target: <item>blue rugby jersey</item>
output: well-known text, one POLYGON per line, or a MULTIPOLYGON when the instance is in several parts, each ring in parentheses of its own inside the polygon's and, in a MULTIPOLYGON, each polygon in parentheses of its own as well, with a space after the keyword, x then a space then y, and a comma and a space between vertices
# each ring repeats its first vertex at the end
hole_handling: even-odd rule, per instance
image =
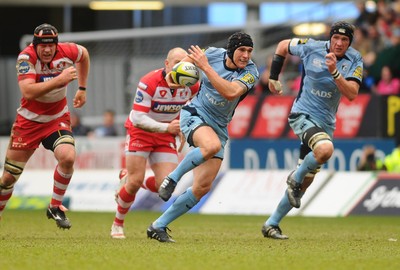
MULTIPOLYGON (((300 57, 303 64, 302 84, 298 95, 294 102, 291 113, 303 113, 313 116, 311 117, 321 123, 335 127, 337 110, 341 99, 341 94, 336 84, 325 63, 325 57, 329 52, 329 41, 318 41, 311 39, 301 39, 295 38, 290 41, 289 48, 289 53, 300 57)), ((337 69, 345 79, 351 79, 361 84, 363 73, 363 65, 362 58, 359 52, 350 46, 342 59, 337 59, 337 69)))
POLYGON ((220 95, 218 91, 214 88, 203 72, 201 75, 201 84, 200 89, 196 97, 192 101, 190 106, 195 106, 197 110, 203 111, 209 118, 214 120, 217 125, 224 127, 228 125, 232 118, 235 109, 239 103, 255 85, 259 78, 258 70, 255 64, 250 60, 247 66, 243 69, 230 69, 225 65, 226 53, 226 49, 211 47, 205 51, 208 61, 211 66, 219 75, 221 77, 229 81, 233 81, 237 80, 240 81, 246 85, 248 90, 245 94, 231 101, 229 101, 220 95))

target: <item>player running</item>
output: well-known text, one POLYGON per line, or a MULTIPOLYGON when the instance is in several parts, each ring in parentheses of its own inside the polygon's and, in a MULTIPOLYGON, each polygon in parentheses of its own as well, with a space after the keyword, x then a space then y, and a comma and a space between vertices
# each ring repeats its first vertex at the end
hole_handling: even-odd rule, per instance
POLYGON ((198 83, 191 87, 184 87, 167 83, 166 78, 175 64, 181 61, 188 53, 183 49, 178 47, 170 50, 164 63, 165 67, 150 72, 140 79, 137 89, 132 109, 125 123, 127 132, 125 148, 127 169, 120 172, 121 184, 116 196, 117 210, 111 229, 111 237, 117 239, 125 239, 124 224, 125 217, 135 199, 136 194, 141 187, 156 193, 163 178, 176 168, 178 161, 176 142, 176 136, 180 134, 179 114, 182 107, 198 93, 198 83), (155 175, 145 178, 146 165, 147 159, 155 175))
POLYGON ((170 198, 178 182, 184 174, 192 170, 194 175, 193 185, 180 195, 166 211, 147 228, 147 237, 163 242, 175 242, 167 232, 167 226, 192 208, 209 192, 222 164, 225 146, 228 140, 228 134, 227 127, 233 116, 236 107, 248 94, 257 83, 259 75, 256 65, 251 59, 253 51, 253 41, 250 35, 242 32, 236 32, 229 37, 227 44, 227 49, 211 47, 204 51, 198 46, 191 46, 188 57, 184 59, 194 63, 202 72, 200 92, 190 104, 184 107, 181 112, 181 128, 188 142, 193 148, 180 163, 176 169, 165 178, 159 190, 159 196, 166 201, 170 198))
POLYGON ((350 46, 354 36, 354 26, 344 21, 338 21, 331 26, 329 41, 318 41, 311 39, 302 39, 296 38, 284 40, 278 44, 271 67, 269 86, 270 90, 277 95, 282 93, 281 85, 278 79, 285 58, 289 53, 300 57, 303 62, 304 71, 300 90, 289 115, 288 119, 290 126, 301 141, 300 148, 300 155, 297 168, 287 176, 287 189, 277 208, 263 225, 262 230, 264 237, 276 239, 289 239, 286 235, 282 234, 279 223, 293 207, 299 208, 301 204, 301 198, 314 179, 315 175, 320 171, 321 166, 329 160, 334 151, 333 138, 333 133, 335 129, 336 115, 341 97, 345 97, 351 101, 357 97, 363 74, 363 62, 360 53, 350 46))
POLYGON ((48 150, 52 151, 57 162, 54 172, 53 194, 47 212, 47 218, 55 220, 58 227, 68 229, 72 226, 65 214, 66 208, 61 204, 73 174, 75 158, 75 143, 70 124, 70 115, 66 97, 67 86, 71 81, 78 80, 79 87, 73 100, 73 106, 80 109, 86 102, 86 88, 90 65, 89 53, 83 46, 73 43, 58 43, 58 30, 53 26, 47 23, 37 26, 34 31, 33 42, 19 54, 16 65, 19 85, 22 95, 20 106, 17 110, 17 115, 11 131, 10 142, 6 154, 3 173, 0 180, 0 217, 13 192, 15 184, 21 175, 27 162, 41 143, 48 150))

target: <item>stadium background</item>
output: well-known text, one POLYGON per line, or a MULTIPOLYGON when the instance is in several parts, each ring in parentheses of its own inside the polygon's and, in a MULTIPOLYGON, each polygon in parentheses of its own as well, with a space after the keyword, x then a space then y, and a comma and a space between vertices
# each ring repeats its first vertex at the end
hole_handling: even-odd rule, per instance
MULTIPOLYGON (((327 25, 338 19, 354 20, 358 15, 357 7, 351 1, 290 1, 286 2, 268 1, 219 1, 230 6, 219 6, 213 1, 164 1, 166 8, 161 11, 93 11, 86 6, 88 1, 52 1, 42 0, 33 2, 0 0, 0 35, 5 38, 0 39, 0 132, 0 154, 3 159, 7 143, 7 137, 19 103, 20 96, 15 73, 15 60, 19 50, 29 42, 34 27, 44 22, 52 23, 60 30, 60 41, 74 41, 88 47, 92 63, 88 86, 88 103, 80 112, 83 118, 83 123, 93 127, 101 123, 103 110, 111 108, 116 111, 120 134, 124 133, 123 124, 129 111, 138 79, 149 70, 160 67, 168 50, 176 45, 186 48, 193 44, 204 46, 225 46, 226 39, 233 31, 244 30, 253 35, 256 45, 253 59, 262 67, 280 39, 293 37, 293 27, 304 22, 321 22, 327 25)), ((315 206, 326 204, 328 193, 323 192, 329 187, 332 194, 339 193, 340 202, 329 215, 347 215, 352 208, 363 207, 363 200, 383 183, 388 182, 383 193, 393 202, 389 204, 389 213, 383 205, 379 214, 386 213, 399 215, 399 204, 393 203, 399 196, 400 177, 394 178, 371 173, 359 175, 355 170, 364 145, 373 143, 378 149, 377 154, 382 157, 393 149, 398 141, 400 126, 400 96, 383 97, 364 93, 355 102, 349 103, 343 100, 339 110, 335 157, 325 167, 326 173, 322 174, 320 183, 310 195, 310 201, 299 214, 303 214, 315 206), (349 194, 341 194, 342 179, 353 180, 349 194), (318 194, 325 194, 321 200, 318 194)), ((275 195, 267 189, 247 190, 255 199, 267 194, 268 200, 266 204, 277 202, 282 190, 285 176, 296 162, 298 143, 287 125, 286 116, 294 96, 275 97, 259 94, 250 97, 239 106, 230 127, 231 141, 223 169, 212 194, 218 194, 220 199, 211 206, 199 205, 205 209, 224 209, 228 213, 228 207, 220 207, 222 198, 227 200, 225 205, 234 205, 234 201, 217 190, 219 186, 223 186, 227 179, 240 181, 241 173, 250 174, 262 184, 269 178, 275 195)), ((74 178, 75 186, 68 191, 71 200, 80 203, 72 210, 110 210, 114 208, 112 201, 103 199, 106 194, 112 194, 119 168, 124 166, 122 146, 124 137, 112 139, 78 139, 78 153, 77 172, 74 178), (86 194, 94 190, 98 191, 93 197, 85 196, 74 198, 75 194, 86 194)), ((47 194, 51 169, 54 165, 42 148, 28 164, 27 171, 21 178, 10 208, 32 207, 32 195, 36 203, 47 194), (32 187, 30 178, 38 179, 32 187)), ((143 200, 135 206, 159 210, 166 206, 155 203, 156 198, 150 194, 142 193, 143 200)), ((249 205, 249 209, 243 209, 244 213, 255 213, 251 203, 244 200, 242 205, 249 205)), ((77 85, 71 84, 68 95, 70 100, 77 85)), ((315 38, 325 37, 327 33, 318 33, 315 38)), ((260 211, 268 215, 272 207, 260 211)), ((288 72, 283 75, 289 77, 294 75, 288 72)), ((322 215, 317 210, 310 214, 322 215)), ((203 200, 212 203, 212 198, 203 200)))

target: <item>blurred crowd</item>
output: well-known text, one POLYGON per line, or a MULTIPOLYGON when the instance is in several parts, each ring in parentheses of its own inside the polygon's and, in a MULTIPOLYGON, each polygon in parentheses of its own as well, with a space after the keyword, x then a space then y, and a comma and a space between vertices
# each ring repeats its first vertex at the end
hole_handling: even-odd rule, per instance
POLYGON ((374 145, 365 145, 360 159, 359 161, 357 171, 384 171, 394 173, 400 173, 400 142, 398 142, 396 147, 392 151, 392 152, 386 155, 378 155, 380 154, 377 150, 374 145))
MULTIPOLYGON (((356 28, 354 34, 354 39, 351 46, 358 50, 362 55, 364 63, 364 73, 363 84, 360 89, 360 93, 368 93, 380 95, 400 95, 400 0, 391 1, 385 0, 369 1, 361 0, 356 2, 359 13, 358 17, 352 22, 356 28)), ((289 95, 297 95, 300 86, 302 65, 298 57, 288 57, 285 61, 284 68, 280 78, 284 86, 284 94, 289 95)), ((271 94, 268 88, 269 68, 273 54, 267 57, 265 65, 260 65, 260 80, 255 92, 257 94, 271 94)), ((329 33, 325 33, 324 35, 312 38, 320 40, 329 40, 329 33)), ((326 29, 330 30, 330 24, 326 29)))
MULTIPOLYGON (((372 1, 360 0, 355 3, 359 11, 358 17, 351 22, 356 28, 354 32, 354 38, 351 46, 358 50, 362 55, 364 63, 364 72, 363 83, 360 89, 360 93, 369 93, 379 95, 400 95, 400 0, 380 0, 372 1)), ((80 123, 79 115, 72 113, 73 130, 75 135, 94 137, 116 136, 118 134, 114 121, 115 116, 113 110, 105 110, 103 117, 103 125, 94 128, 90 128, 80 123)), ((294 57, 290 56, 286 58, 280 78, 283 85, 284 94, 296 96, 300 88, 301 80, 302 64, 299 57, 294 57)), ((259 64, 260 79, 258 85, 253 93, 259 95, 268 95, 272 93, 268 90, 269 69, 273 54, 267 57, 265 64, 259 64)), ((327 24, 327 32, 319 36, 311 37, 320 40, 328 40, 330 25, 327 24)))
POLYGON ((96 137, 98 138, 103 137, 118 136, 118 130, 117 126, 115 122, 115 113, 112 109, 108 109, 103 112, 102 124, 98 125, 93 128, 87 125, 83 125, 80 114, 76 111, 71 111, 71 122, 72 132, 74 136, 81 136, 96 137))

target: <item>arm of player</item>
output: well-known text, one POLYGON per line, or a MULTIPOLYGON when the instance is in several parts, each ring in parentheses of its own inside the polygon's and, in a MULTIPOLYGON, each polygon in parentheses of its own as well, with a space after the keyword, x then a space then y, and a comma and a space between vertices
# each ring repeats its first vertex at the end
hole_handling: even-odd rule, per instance
POLYGON ((180 131, 179 120, 174 120, 169 123, 165 123, 159 122, 153 119, 147 115, 147 113, 132 110, 129 117, 134 126, 149 132, 165 133, 178 134, 180 131))
POLYGON ((207 58, 203 50, 198 46, 192 46, 187 50, 191 53, 188 56, 195 65, 205 73, 210 82, 219 93, 225 98, 230 101, 244 94, 248 90, 245 85, 237 81, 231 82, 226 80, 219 76, 219 74, 210 66, 207 58))
POLYGON ((57 76, 50 80, 42 82, 36 82, 35 79, 31 79, 29 78, 19 81, 19 87, 21 92, 25 99, 29 100, 31 99, 35 99, 44 95, 55 89, 60 88, 64 86, 73 80, 77 79, 77 72, 75 67, 71 66, 71 67, 64 69, 61 74, 57 76))
POLYGON ((276 49, 275 54, 272 61, 270 70, 269 87, 270 90, 273 94, 282 95, 283 93, 281 82, 279 80, 279 75, 282 69, 283 64, 286 57, 288 55, 290 39, 286 39, 279 42, 276 49))
POLYGON ((286 58, 287 54, 288 56, 289 48, 289 44, 291 40, 290 39, 286 39, 279 42, 275 51, 275 54, 277 54, 281 56, 286 58))
POLYGON ((80 45, 77 45, 80 49, 82 51, 82 55, 80 59, 76 64, 77 71, 78 77, 78 86, 82 87, 86 87, 87 85, 87 81, 90 69, 90 57, 88 52, 86 48, 80 45))
MULTIPOLYGON (((87 79, 89 74, 90 66, 90 59, 89 54, 86 48, 80 45, 77 45, 79 49, 82 53, 82 55, 80 59, 76 64, 77 71, 78 77, 78 86, 81 87, 87 87, 87 79)), ((73 105, 75 108, 79 108, 83 106, 86 102, 86 91, 84 90, 78 90, 75 95, 75 96, 73 100, 73 105)))
POLYGON ((343 76, 340 76, 340 78, 335 80, 336 84, 337 85, 339 90, 347 99, 351 101, 355 99, 356 98, 358 94, 359 88, 360 87, 358 83, 354 81, 350 81, 346 80, 343 76))
POLYGON ((337 63, 337 59, 334 53, 328 53, 325 58, 326 58, 326 64, 328 68, 329 71, 335 79, 336 84, 339 90, 345 97, 351 101, 355 99, 356 98, 358 94, 359 88, 360 87, 358 83, 354 81, 347 80, 342 76, 341 75, 337 69, 336 65, 337 63))

